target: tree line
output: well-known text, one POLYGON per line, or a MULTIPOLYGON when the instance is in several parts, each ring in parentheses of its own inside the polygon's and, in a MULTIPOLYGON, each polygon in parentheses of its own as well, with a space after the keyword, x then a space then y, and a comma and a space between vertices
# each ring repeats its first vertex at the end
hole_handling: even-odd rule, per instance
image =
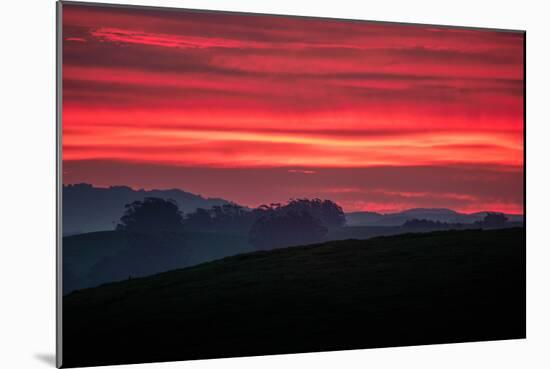
POLYGON ((142 200, 133 202, 125 206, 125 211, 116 227, 116 230, 138 233, 184 232, 189 231, 212 232, 232 232, 247 233, 250 244, 259 249, 270 249, 278 247, 312 243, 321 241, 331 228, 338 228, 345 225, 345 215, 341 207, 330 200, 312 199, 291 199, 286 204, 275 203, 260 206, 252 209, 230 203, 208 209, 199 208, 194 212, 184 215, 179 209, 176 201, 149 197, 142 200))
POLYGON ((509 219, 504 214, 500 213, 491 212, 486 214, 482 220, 476 221, 473 223, 452 223, 422 219, 415 219, 407 220, 402 226, 402 228, 413 231, 418 230, 435 230, 464 229, 481 228, 485 229, 500 228, 506 228, 509 224, 509 219))

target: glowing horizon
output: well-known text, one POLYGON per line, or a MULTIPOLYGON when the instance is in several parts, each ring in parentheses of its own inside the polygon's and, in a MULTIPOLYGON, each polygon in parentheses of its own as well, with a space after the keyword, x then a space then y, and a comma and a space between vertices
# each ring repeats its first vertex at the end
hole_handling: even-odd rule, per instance
POLYGON ((392 209, 396 211, 414 207, 443 207, 465 212, 488 210, 523 214, 524 106, 524 34, 520 33, 413 25, 219 13, 82 6, 64 5, 63 26, 63 156, 65 184, 85 182, 100 186, 125 185, 135 188, 177 188, 211 197, 221 197, 249 207, 301 197, 322 197, 337 201, 346 211, 392 209))

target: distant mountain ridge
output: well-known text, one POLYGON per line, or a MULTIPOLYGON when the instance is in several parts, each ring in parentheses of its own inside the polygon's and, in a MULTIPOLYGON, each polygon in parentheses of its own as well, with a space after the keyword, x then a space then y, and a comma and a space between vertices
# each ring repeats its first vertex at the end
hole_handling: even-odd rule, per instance
MULTIPOLYGON (((135 190, 127 186, 96 187, 87 183, 63 185, 63 235, 69 235, 92 232, 113 230, 124 212, 126 204, 149 197, 154 197, 175 200, 184 214, 194 212, 198 207, 207 209, 234 202, 220 198, 208 198, 178 189, 154 190, 135 190)), ((421 219, 451 223, 460 223, 469 224, 482 220, 489 211, 478 212, 467 214, 444 208, 413 208, 401 212, 385 214, 367 211, 345 213, 347 226, 401 226, 408 220, 421 219)), ((523 222, 523 215, 513 214, 505 214, 511 222, 523 222)))
MULTIPOLYGON (((406 221, 414 219, 420 219, 452 223, 459 223, 470 224, 483 219, 490 211, 485 211, 473 213, 461 213, 450 209, 442 208, 413 208, 401 212, 384 214, 373 212, 354 212, 346 213, 347 226, 402 226, 406 221)), ((513 214, 503 213, 512 222, 523 222, 523 215, 517 214, 513 214)))
POLYGON ((135 190, 127 186, 113 186, 106 188, 97 187, 86 183, 63 185, 63 234, 66 235, 99 231, 113 230, 125 210, 124 206, 129 203, 149 197, 155 197, 175 200, 181 210, 185 213, 193 212, 198 208, 209 208, 213 206, 226 204, 231 202, 220 198, 207 198, 178 189, 156 190, 135 190))

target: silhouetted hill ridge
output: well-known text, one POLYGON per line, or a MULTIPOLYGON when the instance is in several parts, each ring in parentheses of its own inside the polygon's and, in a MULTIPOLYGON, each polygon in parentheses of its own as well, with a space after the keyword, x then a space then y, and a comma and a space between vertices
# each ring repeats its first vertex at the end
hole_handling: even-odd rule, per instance
MULTIPOLYGON (((350 226, 402 226, 406 221, 415 219, 437 221, 449 223, 455 223, 472 224, 479 221, 482 221, 485 216, 493 211, 483 211, 472 213, 462 213, 451 209, 443 208, 412 208, 400 212, 383 214, 374 212, 354 212, 346 213, 347 225, 350 226)), ((514 214, 504 213, 510 222, 523 222, 523 215, 519 214, 514 214)))
POLYGON ((186 213, 193 212, 198 208, 211 208, 212 206, 230 203, 230 201, 219 198, 207 198, 200 195, 177 189, 162 190, 158 189, 148 190, 141 189, 135 190, 127 186, 118 185, 103 188, 84 183, 63 186, 63 235, 109 230, 113 230, 120 217, 124 212, 124 206, 129 203, 149 197, 156 197, 166 199, 172 199, 176 201, 180 210, 186 213))
POLYGON ((64 297, 64 363, 66 367, 236 356, 245 356, 376 347, 518 338, 525 337, 525 229, 449 231, 382 237, 365 240, 346 240, 237 255, 191 267, 74 292, 64 297))

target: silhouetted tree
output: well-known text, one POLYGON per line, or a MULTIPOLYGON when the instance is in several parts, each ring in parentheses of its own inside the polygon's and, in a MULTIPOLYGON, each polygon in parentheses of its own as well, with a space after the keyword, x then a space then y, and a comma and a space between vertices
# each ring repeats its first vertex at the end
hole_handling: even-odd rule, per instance
POLYGON ((266 205, 261 205, 254 209, 250 209, 231 203, 213 207, 207 210, 198 208, 196 212, 188 214, 184 222, 187 229, 217 232, 249 232, 252 226, 258 219, 273 216, 279 216, 291 213, 295 213, 300 214, 304 212, 308 214, 313 218, 319 220, 324 227, 329 228, 342 227, 345 223, 345 216, 342 208, 330 200, 311 199, 292 199, 287 204, 273 203, 266 205))
POLYGON ((504 214, 500 213, 488 213, 485 217, 482 223, 483 228, 484 227, 491 228, 497 228, 506 226, 508 222, 508 219, 504 214))
POLYGON ((257 219, 252 226, 249 235, 249 240, 250 244, 259 249, 271 249, 280 247, 309 244, 321 241, 328 231, 319 219, 315 218, 305 211, 300 212, 292 211, 284 213, 273 213, 257 219))
POLYGON ((409 219, 401 226, 405 229, 412 230, 433 230, 450 229, 454 226, 458 226, 455 224, 451 225, 451 224, 445 222, 429 220, 425 219, 409 219))
POLYGON ((322 200, 317 198, 315 199, 293 199, 288 202, 289 203, 281 208, 286 212, 302 212, 304 211, 308 213, 313 217, 319 219, 323 225, 329 228, 342 227, 345 223, 345 215, 341 207, 335 203, 329 200, 322 200))
POLYGON ((220 206, 215 206, 210 209, 197 209, 196 212, 188 214, 184 222, 187 229, 197 230, 218 231, 241 231, 248 232, 255 218, 255 216, 250 210, 236 204, 231 203, 220 206))
POLYGON ((262 205, 256 209, 260 216, 268 214, 283 214, 291 212, 299 213, 304 212, 308 213, 314 218, 319 219, 324 226, 330 228, 340 227, 345 225, 345 215, 341 207, 332 201, 317 199, 291 199, 287 204, 283 205, 277 203, 273 203, 269 205, 262 205))
POLYGON ((183 231, 183 215, 175 201, 171 200, 166 200, 158 198, 149 197, 141 201, 136 201, 129 204, 125 205, 126 210, 123 216, 121 217, 116 229, 120 231, 125 231, 143 233, 178 232, 183 231))
POLYGON ((210 211, 202 208, 197 208, 195 212, 187 214, 187 216, 184 222, 187 228, 198 230, 205 230, 209 229, 212 225, 212 219, 210 213, 210 211))

